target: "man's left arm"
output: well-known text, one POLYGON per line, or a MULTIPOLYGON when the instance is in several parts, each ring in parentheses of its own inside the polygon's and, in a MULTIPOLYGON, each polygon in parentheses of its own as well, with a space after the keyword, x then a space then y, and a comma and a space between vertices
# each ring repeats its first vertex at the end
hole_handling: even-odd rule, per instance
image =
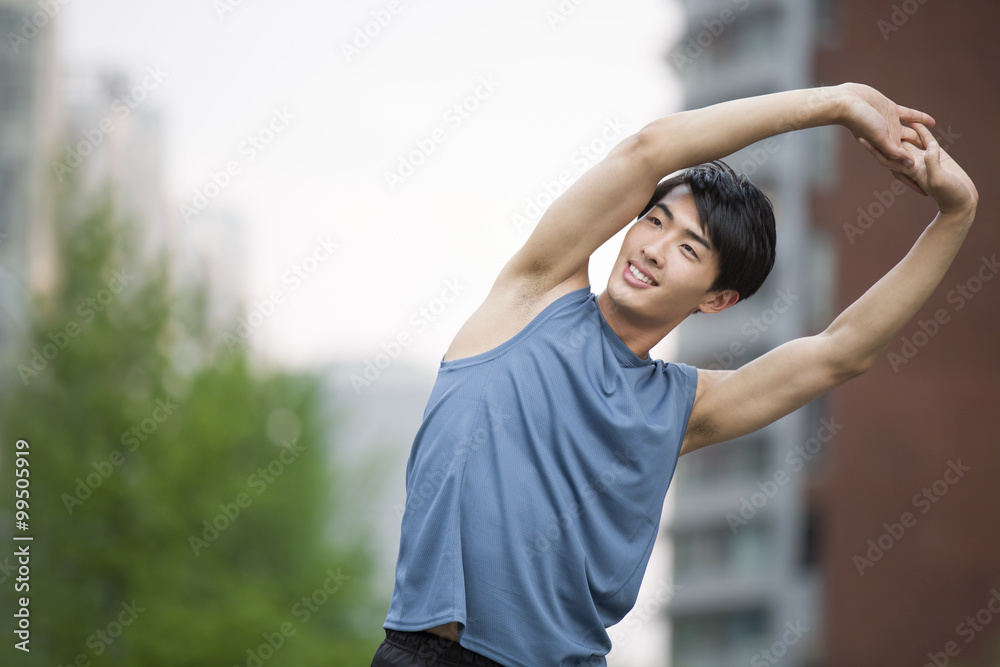
POLYGON ((885 166, 912 180, 938 203, 939 212, 904 258, 818 335, 792 340, 734 371, 699 370, 696 397, 680 454, 756 431, 870 368, 895 336, 910 321, 935 290, 951 264, 972 223, 978 201, 977 189, 961 167, 940 148, 927 128, 915 123, 922 145, 905 144, 914 157, 914 166, 908 168, 888 159, 862 140, 863 145, 885 166))

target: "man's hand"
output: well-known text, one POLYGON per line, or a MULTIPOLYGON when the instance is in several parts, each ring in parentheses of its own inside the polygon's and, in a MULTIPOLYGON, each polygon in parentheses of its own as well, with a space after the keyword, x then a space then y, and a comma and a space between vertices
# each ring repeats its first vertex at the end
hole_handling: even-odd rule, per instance
MULTIPOLYGON (((840 87, 843 115, 841 123, 847 127, 857 139, 877 157, 883 165, 893 164, 899 167, 912 167, 915 160, 904 144, 919 144, 921 140, 912 124, 934 125, 934 119, 926 113, 898 105, 870 86, 848 82, 840 87)), ((915 183, 909 182, 910 187, 914 187, 915 183)))
POLYGON ((903 144, 912 161, 912 167, 902 166, 896 162, 886 160, 882 154, 863 141, 862 142, 882 165, 911 180, 925 193, 931 196, 937 204, 942 214, 974 215, 978 201, 978 191, 970 178, 951 156, 942 149, 926 126, 915 122, 911 126, 917 136, 915 140, 906 139, 903 144))

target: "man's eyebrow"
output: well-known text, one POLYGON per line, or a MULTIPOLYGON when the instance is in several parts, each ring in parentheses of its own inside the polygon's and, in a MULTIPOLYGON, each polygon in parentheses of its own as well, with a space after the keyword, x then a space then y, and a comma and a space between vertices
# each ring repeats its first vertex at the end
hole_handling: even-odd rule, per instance
MULTIPOLYGON (((684 229, 685 235, 704 246, 707 250, 711 251, 712 249, 711 244, 703 237, 690 229, 685 227, 684 229)), ((661 202, 658 202, 653 205, 653 208, 658 208, 662 209, 665 215, 672 221, 674 220, 674 216, 668 207, 661 202)))

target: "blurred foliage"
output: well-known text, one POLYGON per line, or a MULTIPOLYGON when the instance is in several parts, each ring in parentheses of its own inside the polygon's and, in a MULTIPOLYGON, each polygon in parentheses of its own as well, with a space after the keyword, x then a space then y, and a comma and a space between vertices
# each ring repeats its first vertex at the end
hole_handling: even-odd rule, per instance
MULTIPOLYGON (((81 197, 73 187, 60 187, 52 199, 60 280, 52 293, 36 298, 31 333, 7 360, 0 403, 2 450, 3 540, 8 545, 30 544, 30 654, 14 649, 12 612, 3 613, 0 665, 324 666, 368 664, 380 637, 385 601, 371 599, 371 557, 366 541, 341 544, 330 527, 350 521, 350 509, 337 493, 338 481, 351 473, 335 470, 328 453, 331 446, 317 378, 257 370, 242 349, 230 350, 206 324, 204 290, 172 287, 166 257, 140 254, 137 226, 116 216, 108 193, 81 215, 81 197), (35 541, 16 543, 11 500, 14 496, 13 448, 18 437, 30 442, 30 533, 35 541)), ((4 610, 17 610, 15 546, 0 551, 0 597, 4 610)))

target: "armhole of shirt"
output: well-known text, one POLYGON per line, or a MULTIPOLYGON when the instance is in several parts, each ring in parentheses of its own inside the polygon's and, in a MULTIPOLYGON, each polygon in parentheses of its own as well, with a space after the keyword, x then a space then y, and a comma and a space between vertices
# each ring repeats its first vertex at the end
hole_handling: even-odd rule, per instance
POLYGON ((588 286, 569 292, 561 296, 548 305, 526 325, 509 339, 489 350, 475 355, 454 360, 441 360, 439 370, 444 371, 457 369, 485 362, 494 358, 507 351, 528 336, 546 320, 556 314, 563 309, 582 302, 593 295, 589 284, 588 286))
POLYGON ((681 437, 682 443, 689 422, 697 392, 697 385, 699 380, 697 367, 678 362, 664 362, 665 368, 669 374, 669 367, 674 366, 681 375, 682 385, 682 392, 685 398, 685 409, 682 422, 681 437))

